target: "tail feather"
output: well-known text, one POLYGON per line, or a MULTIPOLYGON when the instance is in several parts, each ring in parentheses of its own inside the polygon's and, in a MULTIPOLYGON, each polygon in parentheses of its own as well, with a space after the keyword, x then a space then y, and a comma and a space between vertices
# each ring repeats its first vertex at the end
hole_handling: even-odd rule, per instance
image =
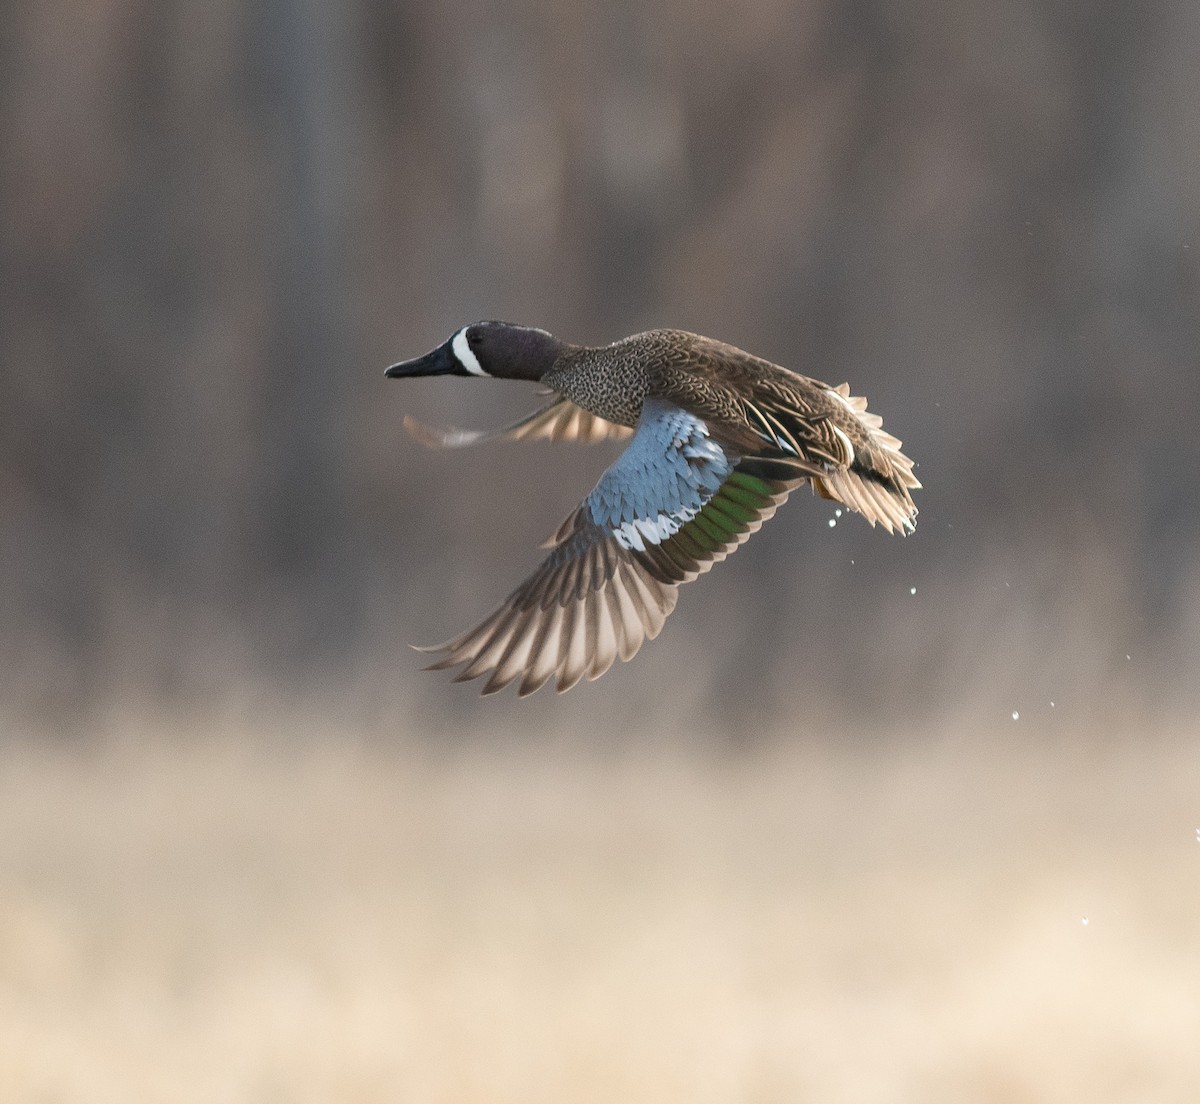
POLYGON ((902 442, 882 429, 882 418, 866 410, 866 399, 849 395, 849 388, 844 384, 834 389, 867 432, 868 442, 857 448, 852 463, 846 468, 821 472, 813 478, 814 490, 823 497, 841 502, 864 516, 872 525, 881 524, 889 533, 898 531, 905 534, 913 531, 918 511, 910 492, 922 486, 913 472, 914 463, 901 450, 902 442))

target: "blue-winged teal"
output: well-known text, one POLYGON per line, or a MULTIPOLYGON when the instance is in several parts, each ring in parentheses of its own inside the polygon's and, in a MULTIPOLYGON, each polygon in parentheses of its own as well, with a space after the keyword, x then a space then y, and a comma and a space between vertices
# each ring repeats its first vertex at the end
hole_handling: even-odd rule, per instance
POLYGON ((574 441, 631 438, 630 444, 548 542, 552 550, 542 564, 479 627, 427 651, 444 652, 430 670, 466 664, 457 681, 492 673, 482 693, 494 693, 518 679, 521 696, 534 692, 555 676, 559 692, 605 673, 618 657, 629 661, 647 637, 655 638, 676 602, 678 589, 724 558, 755 532, 797 486, 808 481, 820 496, 840 502, 890 531, 911 532, 917 511, 909 492, 920 486, 898 441, 846 386, 830 387, 720 342, 683 331, 657 330, 631 336, 604 347, 572 346, 539 329, 492 321, 468 325, 428 355, 387 368, 389 378, 453 375, 536 381, 551 389, 554 400, 512 425, 489 433, 434 429, 406 417, 407 430, 427 445, 456 447, 488 439, 574 441))

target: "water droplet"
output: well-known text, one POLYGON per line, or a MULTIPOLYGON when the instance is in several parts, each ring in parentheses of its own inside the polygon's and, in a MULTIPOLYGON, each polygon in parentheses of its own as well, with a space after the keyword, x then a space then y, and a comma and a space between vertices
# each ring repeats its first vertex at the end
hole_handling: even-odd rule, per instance
POLYGON ((828 521, 828 525, 831 529, 836 526, 836 519, 830 518, 828 521))
POLYGON ((1049 703, 1051 709, 1055 708, 1055 703, 1052 699, 1049 703))
POLYGON ((842 510, 840 509, 835 509, 835 517, 840 518, 842 515, 842 510))
POLYGON ((1126 653, 1125 657, 1127 661, 1131 660, 1131 655, 1126 653))
POLYGON ((915 596, 917 592, 917 588, 915 586, 911 587, 909 592, 911 596, 915 596))
POLYGON ((1083 926, 1087 926, 1089 923, 1089 919, 1086 915, 1081 918, 1081 922, 1083 926))
POLYGON ((1019 720, 1020 716, 1019 711, 1014 710, 1011 715, 1013 721, 1019 720))

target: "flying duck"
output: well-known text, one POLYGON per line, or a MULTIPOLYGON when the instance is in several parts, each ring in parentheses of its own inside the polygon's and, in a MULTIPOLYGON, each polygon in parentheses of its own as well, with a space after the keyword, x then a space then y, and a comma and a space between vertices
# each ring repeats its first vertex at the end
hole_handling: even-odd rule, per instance
POLYGON ((832 387, 718 341, 684 331, 665 329, 636 334, 602 347, 571 345, 542 330, 491 320, 465 326, 427 355, 388 367, 386 377, 473 376, 539 382, 554 398, 513 425, 489 432, 434 428, 406 416, 404 426, 416 439, 432 447, 459 447, 496 439, 590 442, 625 438, 630 443, 546 544, 551 550, 539 567, 479 626, 425 652, 442 653, 427 669, 438 670, 464 665, 455 682, 491 675, 481 691, 490 695, 519 680, 519 696, 533 693, 554 677, 559 693, 605 673, 617 659, 630 660, 646 638, 656 638, 677 599, 678 589, 724 559, 762 525, 797 486, 809 482, 818 495, 843 504, 889 532, 912 532, 917 511, 910 493, 921 486, 900 443, 844 384, 832 387))

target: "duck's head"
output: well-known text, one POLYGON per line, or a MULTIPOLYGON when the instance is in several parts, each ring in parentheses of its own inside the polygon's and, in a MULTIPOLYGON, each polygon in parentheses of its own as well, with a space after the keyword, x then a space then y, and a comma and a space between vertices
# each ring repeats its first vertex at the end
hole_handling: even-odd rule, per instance
POLYGON ((392 365, 384 374, 391 378, 448 375, 493 377, 507 379, 540 380, 568 346, 544 330, 497 321, 483 321, 464 326, 448 340, 424 356, 392 365))

